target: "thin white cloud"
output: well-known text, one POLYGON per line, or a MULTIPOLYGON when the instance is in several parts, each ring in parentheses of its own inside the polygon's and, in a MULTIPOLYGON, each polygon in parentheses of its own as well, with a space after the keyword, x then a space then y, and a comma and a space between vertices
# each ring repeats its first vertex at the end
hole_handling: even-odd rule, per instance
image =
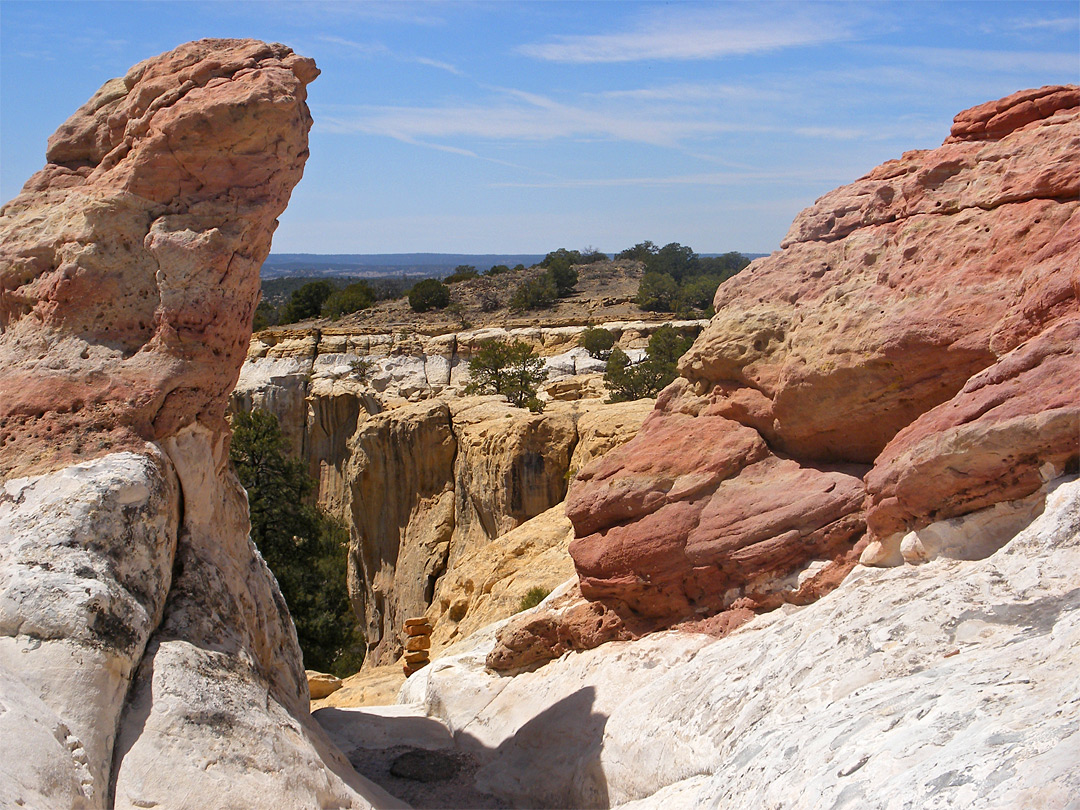
POLYGON ((320 41, 345 48, 351 52, 367 58, 372 58, 376 56, 383 56, 391 54, 391 50, 381 43, 373 42, 360 42, 333 35, 321 35, 316 38, 320 41))
POLYGON ((687 82, 644 88, 605 91, 597 94, 600 98, 619 100, 623 99, 650 103, 670 101, 679 102, 729 101, 781 101, 786 97, 782 94, 768 91, 756 86, 712 83, 697 83, 687 82))
POLYGON ((464 76, 465 74, 455 66, 449 63, 425 57, 413 57, 409 60, 419 64, 426 65, 438 69, 443 70, 458 76, 464 76))
POLYGON ((794 11, 794 7, 776 3, 757 5, 766 12, 751 16, 745 12, 750 6, 687 13, 681 9, 648 16, 628 30, 586 35, 562 35, 545 42, 521 45, 517 52, 540 60, 568 63, 604 63, 658 60, 701 60, 768 52, 794 47, 820 44, 848 38, 847 26, 837 21, 828 19, 819 6, 813 17, 794 11))
POLYGON ((1080 56, 1075 52, 1023 51, 962 49, 918 46, 881 46, 875 49, 881 55, 890 55, 909 59, 925 66, 954 69, 959 68, 984 73, 988 71, 1006 72, 1063 73, 1074 76, 1080 65, 1080 56))
POLYGON ((387 57, 400 62, 419 64, 445 71, 458 76, 466 75, 455 66, 446 62, 426 57, 397 53, 381 43, 375 42, 360 42, 333 35, 321 35, 316 38, 322 42, 341 47, 364 58, 387 57))
POLYGON ((840 182, 851 177, 850 171, 840 170, 822 170, 788 171, 771 172, 721 172, 666 176, 618 177, 562 180, 546 182, 506 182, 488 184, 493 188, 562 189, 682 186, 724 186, 749 182, 760 183, 786 183, 790 184, 805 183, 840 182))
POLYGON ((1031 19, 1015 18, 1002 23, 995 24, 985 23, 980 27, 984 33, 996 33, 1002 31, 1046 31, 1054 33, 1073 33, 1080 32, 1080 17, 1066 17, 1041 18, 1031 19))

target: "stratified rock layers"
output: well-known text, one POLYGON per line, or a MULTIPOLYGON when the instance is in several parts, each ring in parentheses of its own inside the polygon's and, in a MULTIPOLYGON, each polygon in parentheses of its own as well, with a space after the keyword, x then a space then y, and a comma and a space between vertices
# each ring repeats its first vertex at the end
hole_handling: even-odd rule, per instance
POLYGON ((577 538, 570 546, 585 596, 663 623, 737 606, 772 606, 799 593, 791 576, 815 558, 850 567, 869 518, 871 546, 863 561, 897 560, 901 537, 922 525, 1032 494, 1075 463, 1080 452, 1080 306, 1080 88, 1060 87, 1022 93, 960 114, 951 137, 939 149, 911 152, 826 195, 797 217, 780 251, 757 262, 718 288, 715 317, 680 363, 681 378, 665 391, 637 437, 579 475, 566 500, 577 538))
MULTIPOLYGON (((493 619, 492 610, 514 611, 510 597, 489 598, 494 587, 499 592, 552 586, 573 574, 552 549, 565 550, 565 529, 552 531, 545 521, 530 528, 528 522, 563 501, 569 476, 589 459, 631 438, 647 412, 647 402, 607 404, 594 399, 569 402, 552 401, 541 415, 508 405, 501 397, 470 397, 425 400, 345 422, 355 426, 337 472, 329 458, 322 466, 323 485, 332 477, 346 486, 337 505, 333 486, 322 488, 328 507, 342 509, 350 524, 349 589, 355 612, 361 619, 369 647, 365 667, 393 662, 403 653, 402 626, 407 617, 428 613, 440 645, 476 626, 476 614, 493 619), (518 549, 518 561, 500 560, 506 549, 518 549), (497 540, 520 526, 519 534, 503 543, 497 540)), ((327 408, 327 396, 313 398, 313 408, 327 408)))
POLYGON ((0 676, 4 748, 0 800, 5 806, 178 807, 252 807, 273 795, 276 807, 369 806, 359 792, 368 790, 307 716, 307 688, 294 630, 275 582, 250 541, 245 494, 228 468, 226 402, 246 353, 262 264, 277 220, 304 168, 310 123, 305 86, 319 74, 314 64, 285 47, 246 40, 202 40, 138 64, 125 77, 110 81, 50 138, 46 165, 0 213, 0 492, 0 676))

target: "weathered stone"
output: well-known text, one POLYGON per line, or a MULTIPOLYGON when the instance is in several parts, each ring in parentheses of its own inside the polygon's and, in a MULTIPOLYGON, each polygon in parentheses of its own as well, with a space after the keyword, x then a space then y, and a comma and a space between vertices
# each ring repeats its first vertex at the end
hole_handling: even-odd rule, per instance
POLYGON ((334 692, 342 688, 342 683, 341 679, 333 675, 310 670, 306 670, 305 673, 311 700, 316 700, 327 697, 334 692))
MULTIPOLYGON (((1074 578, 1080 559, 1080 484, 1074 479, 1053 481, 1043 512, 989 557, 979 560, 937 559, 923 565, 884 570, 860 568, 822 600, 758 616, 722 640, 691 633, 660 633, 563 657, 537 670, 510 677, 493 675, 484 665, 498 627, 475 634, 409 680, 401 694, 402 708, 443 722, 456 747, 480 759, 472 786, 511 805, 658 808, 678 807, 805 808, 853 801, 874 806, 979 807, 995 810, 1032 806, 1069 809, 1080 787, 1076 759, 1080 704, 1060 696, 1077 694, 1080 682, 1074 663, 1080 650, 1080 608, 1074 578)), ((976 536, 995 522, 990 517, 967 527, 976 536)))
POLYGON ((0 653, 4 738, 14 721, 23 742, 0 753, 0 803, 13 806, 115 808, 187 805, 195 795, 222 808, 252 807, 273 794, 276 807, 297 808, 321 804, 360 808, 395 800, 356 775, 307 714, 308 691, 294 629, 274 579, 250 541, 246 497, 229 467, 225 408, 246 351, 259 286, 258 269, 269 250, 271 234, 308 157, 305 87, 319 71, 285 47, 246 40, 202 40, 146 61, 107 85, 49 139, 48 163, 0 213, 0 471, 0 653))
POLYGON ((578 538, 570 546, 586 598, 600 599, 626 619, 625 608, 664 624, 749 603, 760 609, 810 597, 793 578, 813 559, 830 564, 829 583, 861 553, 865 561, 898 563, 902 537, 928 523, 1037 493, 1047 480, 1075 466, 1080 453, 1076 347, 1080 338, 1080 113, 1075 86, 1027 92, 958 117, 958 133, 973 140, 952 140, 938 149, 910 153, 823 197, 797 217, 781 249, 719 286, 714 302, 717 314, 678 365, 683 376, 666 389, 636 438, 578 474, 566 504, 578 538), (864 475, 869 494, 870 548, 862 549, 864 475))
POLYGON ((421 650, 427 650, 431 648, 430 628, 422 635, 410 635, 405 642, 405 651, 410 652, 421 650))

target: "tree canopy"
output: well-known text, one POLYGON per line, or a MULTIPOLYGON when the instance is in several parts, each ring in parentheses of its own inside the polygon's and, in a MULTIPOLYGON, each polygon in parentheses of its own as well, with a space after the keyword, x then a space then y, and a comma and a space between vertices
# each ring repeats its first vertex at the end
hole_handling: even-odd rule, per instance
POLYGON ((424 279, 413 286, 408 295, 409 304, 414 312, 424 312, 432 310, 445 308, 450 302, 449 288, 437 279, 424 279))
POLYGON ((642 309, 661 312, 675 312, 701 310, 710 313, 715 292, 720 283, 733 276, 749 264, 749 259, 736 251, 713 257, 700 257, 689 247, 673 242, 658 248, 652 241, 644 241, 618 254, 618 258, 643 261, 645 272, 639 285, 636 302, 642 309))

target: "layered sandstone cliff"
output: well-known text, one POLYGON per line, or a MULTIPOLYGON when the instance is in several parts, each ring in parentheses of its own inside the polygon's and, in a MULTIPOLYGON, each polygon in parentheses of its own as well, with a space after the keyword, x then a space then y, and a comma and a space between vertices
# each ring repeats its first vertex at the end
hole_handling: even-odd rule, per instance
MULTIPOLYGON (((1022 93, 958 115, 953 135, 939 149, 911 152, 826 195, 797 217, 781 249, 720 286, 714 302, 718 313, 679 364, 682 376, 664 392, 636 438, 578 475, 566 505, 577 536, 571 547, 583 594, 628 621, 642 619, 653 628, 728 613, 710 622, 719 631, 759 610, 810 600, 836 584, 859 556, 868 563, 986 555, 995 544, 959 549, 918 533, 931 523, 1031 495, 1076 464, 1080 451, 1080 303, 1080 88, 1056 87, 1022 93)), ((502 664, 511 665, 530 639, 508 632, 502 664)))
POLYGON ((294 629, 273 577, 250 542, 246 497, 229 468, 225 407, 247 349, 261 263, 269 251, 273 228, 304 168, 310 123, 305 86, 319 74, 313 62, 284 47, 248 40, 202 40, 146 61, 106 84, 49 139, 46 165, 0 213, 0 617, 0 805, 97 808, 168 806, 252 807, 272 792, 278 807, 369 806, 367 798, 390 799, 355 775, 307 715, 307 687, 294 629))

